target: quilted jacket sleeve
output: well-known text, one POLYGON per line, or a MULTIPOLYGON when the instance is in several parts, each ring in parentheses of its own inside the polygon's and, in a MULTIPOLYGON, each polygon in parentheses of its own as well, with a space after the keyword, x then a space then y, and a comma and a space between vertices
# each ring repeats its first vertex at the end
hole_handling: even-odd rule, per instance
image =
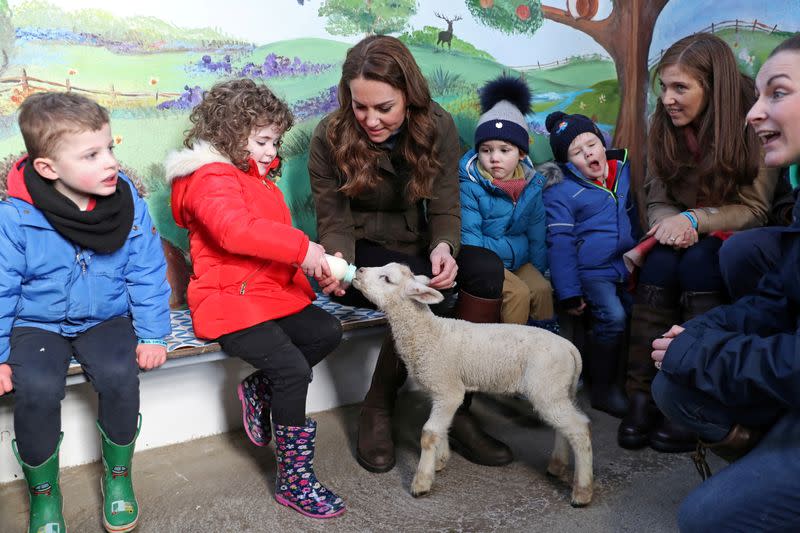
POLYGON ((10 347, 9 342, 11 329, 15 320, 17 306, 21 293, 21 286, 25 269, 25 260, 23 234, 19 225, 19 216, 14 206, 7 202, 0 202, 0 363, 7 361, 10 353, 10 347))

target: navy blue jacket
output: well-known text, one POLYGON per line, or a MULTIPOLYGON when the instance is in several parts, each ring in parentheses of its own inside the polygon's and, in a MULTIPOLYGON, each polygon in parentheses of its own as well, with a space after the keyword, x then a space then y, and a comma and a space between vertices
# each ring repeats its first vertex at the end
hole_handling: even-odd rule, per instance
POLYGON ((783 253, 781 267, 762 278, 757 294, 742 298, 732 305, 721 306, 684 324, 685 330, 671 342, 663 362, 662 370, 678 381, 701 390, 729 406, 771 407, 800 408, 800 227, 794 225, 782 234, 783 253))
POLYGON ((571 164, 559 164, 557 170, 550 166, 551 171, 543 196, 546 211, 547 228, 548 261, 553 285, 558 301, 583 296, 582 281, 594 279, 625 280, 629 276, 621 255, 637 245, 638 229, 635 201, 630 191, 630 173, 626 150, 607 150, 607 160, 617 160, 617 171, 612 192, 583 177, 571 164))

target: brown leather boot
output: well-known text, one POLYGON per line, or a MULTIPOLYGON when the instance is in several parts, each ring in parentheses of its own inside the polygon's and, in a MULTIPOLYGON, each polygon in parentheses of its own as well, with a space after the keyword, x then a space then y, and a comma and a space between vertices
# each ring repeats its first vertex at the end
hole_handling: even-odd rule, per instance
POLYGON ((359 418, 356 457, 359 464, 368 471, 379 473, 391 471, 395 464, 395 450, 392 435, 391 414, 393 410, 398 389, 402 386, 407 377, 406 367, 396 352, 390 331, 386 333, 374 371, 370 388, 363 402, 359 418))
POLYGON ((705 313, 718 306, 726 304, 728 300, 722 292, 716 291, 700 292, 690 291, 686 291, 681 294, 680 301, 682 312, 683 323, 695 317, 705 313))
POLYGON ((734 462, 744 456, 756 446, 763 436, 763 432, 758 429, 752 429, 736 424, 732 428, 726 437, 722 440, 715 443, 706 443, 702 441, 698 441, 697 449, 692 457, 703 481, 711 476, 711 471, 705 459, 706 450, 710 451, 721 458, 730 463, 734 462))
MULTIPOLYGON (((510 463, 513 459, 513 454, 508 446, 488 434, 481 428, 477 419, 469 410, 472 395, 467 393, 463 402, 457 411, 453 419, 449 434, 451 447, 468 460, 477 464, 489 466, 500 466, 510 463)), ((460 290, 454 317, 476 323, 499 323, 502 298, 492 299, 480 298, 460 290)))
POLYGON ((660 414, 652 401, 650 387, 656 372, 651 356, 653 339, 662 336, 672 325, 680 323, 681 318, 677 292, 653 285, 640 284, 637 288, 632 310, 626 386, 630 403, 629 413, 622 420, 618 430, 618 442, 621 447, 631 449, 641 448, 648 444, 650 433, 660 420, 660 414))

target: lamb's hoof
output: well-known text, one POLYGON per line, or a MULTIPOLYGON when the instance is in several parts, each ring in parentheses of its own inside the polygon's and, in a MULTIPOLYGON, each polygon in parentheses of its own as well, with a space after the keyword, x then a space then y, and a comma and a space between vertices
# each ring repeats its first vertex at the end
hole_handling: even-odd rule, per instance
POLYGON ((440 471, 445 468, 445 467, 449 460, 449 450, 448 453, 444 454, 436 459, 435 471, 439 472, 440 471))
POLYGON ((413 497, 417 498, 425 495, 429 493, 431 489, 432 485, 432 480, 421 481, 417 478, 420 476, 415 476, 412 482, 411 487, 411 493, 413 497))
POLYGON ((593 489, 590 487, 575 487, 573 491, 571 499, 571 506, 576 508, 585 507, 589 505, 592 499, 593 493, 593 489))
POLYGON ((565 474, 567 466, 566 463, 556 459, 551 459, 547 469, 547 474, 556 478, 563 478, 565 474))

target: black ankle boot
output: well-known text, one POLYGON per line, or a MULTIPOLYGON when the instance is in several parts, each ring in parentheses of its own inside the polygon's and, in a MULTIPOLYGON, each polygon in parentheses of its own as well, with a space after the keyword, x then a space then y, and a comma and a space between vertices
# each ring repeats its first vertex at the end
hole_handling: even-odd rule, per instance
POLYGON ((651 433, 649 437, 650 447, 660 452, 667 453, 680 453, 693 451, 697 448, 698 436, 683 426, 672 422, 664 416, 662 424, 651 433))
POLYGON ((639 449, 644 447, 649 443, 650 434, 660 420, 661 416, 648 393, 636 392, 629 397, 629 411, 623 418, 618 429, 618 443, 620 447, 628 449, 639 449))

